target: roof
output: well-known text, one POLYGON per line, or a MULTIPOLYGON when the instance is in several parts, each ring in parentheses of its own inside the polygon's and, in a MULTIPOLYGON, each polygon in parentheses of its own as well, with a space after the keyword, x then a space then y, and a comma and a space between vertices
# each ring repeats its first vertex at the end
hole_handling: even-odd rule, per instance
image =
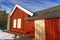
POLYGON ((18 8, 23 11, 30 15, 31 16, 33 16, 33 13, 27 10, 19 5, 16 4, 12 11, 9 15, 11 16, 16 9, 17 8, 18 8))
POLYGON ((36 20, 41 19, 52 18, 60 17, 60 5, 58 6, 57 6, 50 8, 46 9, 41 11, 35 12, 33 16, 28 18, 27 20, 36 20))

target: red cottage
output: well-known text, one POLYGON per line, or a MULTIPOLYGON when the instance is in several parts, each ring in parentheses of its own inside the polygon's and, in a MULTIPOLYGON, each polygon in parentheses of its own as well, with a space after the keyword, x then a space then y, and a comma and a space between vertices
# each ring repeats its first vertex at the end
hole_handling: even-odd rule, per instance
POLYGON ((28 34, 33 37, 35 37, 36 40, 60 40, 60 6, 58 6, 47 9, 33 13, 25 9, 20 6, 16 5, 11 13, 9 14, 8 19, 8 24, 7 29, 11 31, 16 32, 27 34, 28 34))
POLYGON ((33 15, 33 13, 25 9, 18 5, 16 5, 13 10, 9 15, 8 20, 9 18, 8 22, 10 23, 7 24, 11 23, 10 24, 10 26, 8 25, 9 27, 8 29, 11 31, 13 31, 17 32, 31 34, 29 35, 34 36, 34 30, 35 32, 34 25, 34 21, 28 21, 26 20, 28 17, 33 15))

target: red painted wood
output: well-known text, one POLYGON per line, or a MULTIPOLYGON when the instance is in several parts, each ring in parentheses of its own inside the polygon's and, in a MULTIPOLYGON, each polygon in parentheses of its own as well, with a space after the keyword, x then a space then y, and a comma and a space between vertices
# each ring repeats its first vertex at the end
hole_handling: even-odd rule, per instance
POLYGON ((58 29, 58 40, 60 40, 60 18, 59 18, 58 29))
MULTIPOLYGON (((18 8, 16 8, 16 9, 11 17, 10 28, 11 31, 14 31, 22 33, 28 34, 33 37, 35 37, 35 30, 34 25, 34 21, 30 20, 32 21, 27 21, 26 18, 28 18, 28 14, 18 8), (21 18, 21 29, 15 28, 13 28, 13 20, 15 19, 19 19, 17 18, 21 18)), ((17 26, 16 25, 16 27, 17 27, 17 26)))
POLYGON ((48 18, 50 19, 45 19, 45 28, 46 36, 46 40, 60 40, 60 25, 59 18, 48 18))

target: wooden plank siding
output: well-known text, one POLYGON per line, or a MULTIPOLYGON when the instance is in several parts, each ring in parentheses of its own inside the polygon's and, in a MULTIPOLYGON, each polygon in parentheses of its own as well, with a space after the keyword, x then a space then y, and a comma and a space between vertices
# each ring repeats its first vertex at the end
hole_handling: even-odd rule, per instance
POLYGON ((49 19, 45 19, 45 28, 46 36, 46 40, 60 40, 60 24, 59 20, 60 18, 47 18, 49 19))
POLYGON ((41 20, 35 20, 35 39, 38 40, 45 40, 45 22, 44 21, 46 20, 43 19, 41 20))

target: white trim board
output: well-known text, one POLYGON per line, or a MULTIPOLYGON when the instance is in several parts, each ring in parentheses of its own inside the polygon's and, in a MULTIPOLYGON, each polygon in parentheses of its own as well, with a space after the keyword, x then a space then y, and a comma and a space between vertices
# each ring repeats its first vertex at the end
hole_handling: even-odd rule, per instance
POLYGON ((31 16, 33 16, 33 13, 25 9, 19 5, 16 4, 11 13, 10 12, 10 17, 12 15, 16 8, 17 7, 28 14, 31 16))

